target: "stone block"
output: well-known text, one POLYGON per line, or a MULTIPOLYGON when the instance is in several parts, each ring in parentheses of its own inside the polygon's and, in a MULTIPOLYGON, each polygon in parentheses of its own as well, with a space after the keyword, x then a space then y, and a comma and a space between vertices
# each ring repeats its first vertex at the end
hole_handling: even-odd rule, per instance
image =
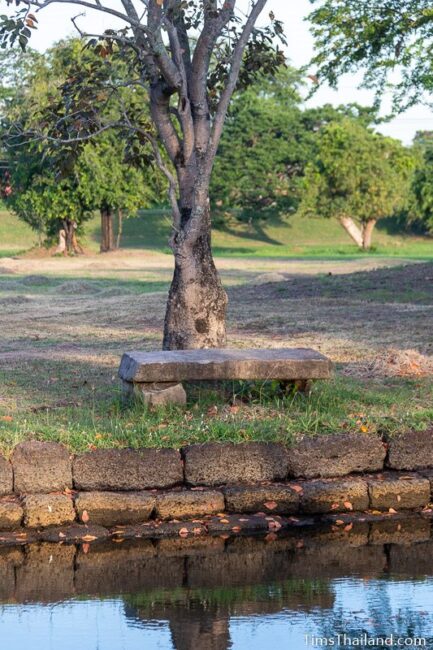
POLYGON ((287 474, 287 453, 286 448, 279 444, 257 442, 236 444, 228 443, 210 443, 191 445, 182 450, 185 461, 185 479, 187 483, 194 485, 211 485, 245 483, 280 480, 285 479, 287 474))
POLYGON ((63 489, 72 487, 72 478, 71 459, 68 451, 63 445, 52 442, 42 442, 33 440, 20 443, 15 447, 11 455, 14 477, 14 491, 20 493, 46 493, 65 490, 63 489))
POLYGON ((75 487, 80 490, 97 491, 114 490, 135 491, 150 488, 166 488, 183 482, 183 467, 179 451, 172 449, 144 449, 99 449, 76 456, 73 463, 73 475, 75 487))
POLYGON ((7 495, 13 492, 13 475, 12 466, 10 462, 0 455, 0 496, 7 495))
POLYGON ((411 431, 401 435, 397 436, 390 441, 389 448, 388 464, 390 468, 400 470, 415 470, 425 468, 433 468, 433 427, 425 431, 411 431))
POLYGON ((156 517, 163 519, 182 519, 198 517, 204 515, 209 515, 224 511, 225 506, 223 494, 215 490, 184 490, 180 491, 175 491, 158 494, 156 500, 156 517))
POLYGON ((348 480, 313 480, 303 484, 303 492, 301 496, 300 507, 300 513, 315 514, 335 512, 360 511, 366 510, 369 505, 369 501, 367 483, 360 479, 352 479, 348 480))
POLYGON ((312 438, 306 438, 288 449, 288 466, 289 476, 309 478, 322 477, 337 477, 347 475, 354 472, 378 471, 383 469, 386 450, 381 440, 377 437, 360 434, 338 434, 334 435, 323 435, 312 438))
POLYGON ((227 512, 236 513, 248 513, 265 512, 273 514, 294 514, 298 512, 299 506, 299 493, 289 485, 272 484, 263 486, 242 486, 228 487, 224 488, 224 492, 227 512))
POLYGON ((122 381, 122 389, 123 395, 126 400, 132 399, 136 399, 148 406, 163 406, 173 404, 185 405, 187 400, 186 393, 181 383, 137 383, 122 381))
POLYGON ((367 479, 370 499, 370 508, 379 510, 400 509, 413 509, 426 506, 430 501, 430 483, 427 478, 414 475, 393 476, 385 474, 380 477, 372 477, 367 479))
POLYGON ((24 509, 24 522, 26 527, 34 528, 63 525, 75 521, 76 515, 72 499, 68 496, 60 494, 35 494, 26 496, 23 501, 24 509))
POLYGON ((154 508, 155 503, 155 499, 154 495, 144 492, 121 493, 109 492, 82 492, 78 496, 75 502, 76 507, 80 521, 87 523, 100 525, 109 527, 121 524, 130 524, 143 522, 149 519, 154 508))
POLYGON ((0 500, 0 531, 9 530, 13 530, 19 528, 21 524, 23 516, 23 509, 20 503, 16 500, 12 501, 13 500, 8 501, 0 500))
POLYGON ((168 382, 243 379, 275 379, 288 380, 329 378, 331 371, 331 361, 315 350, 304 348, 256 349, 224 349, 204 349, 148 352, 134 351, 123 355, 118 373, 121 379, 132 382, 159 382, 163 380, 168 382))

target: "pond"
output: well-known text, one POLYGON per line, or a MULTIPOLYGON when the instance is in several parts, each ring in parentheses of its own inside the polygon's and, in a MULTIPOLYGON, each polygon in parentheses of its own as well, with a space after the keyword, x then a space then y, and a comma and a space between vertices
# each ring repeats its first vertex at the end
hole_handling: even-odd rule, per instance
POLYGON ((314 531, 281 537, 188 540, 176 539, 73 546, 48 544, 0 550, 0 648, 34 650, 193 650, 261 650, 269 648, 294 649, 321 647, 433 647, 433 541, 418 535, 419 542, 409 544, 406 536, 389 543, 386 536, 363 537, 363 531, 352 530, 346 536, 314 531))

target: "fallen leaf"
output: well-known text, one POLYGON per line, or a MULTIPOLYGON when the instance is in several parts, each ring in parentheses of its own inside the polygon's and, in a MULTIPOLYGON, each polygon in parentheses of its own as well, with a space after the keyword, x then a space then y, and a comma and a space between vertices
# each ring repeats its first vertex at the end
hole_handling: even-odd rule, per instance
POLYGON ((353 506, 351 502, 349 501, 345 501, 344 503, 344 507, 349 510, 353 510, 353 506))
POLYGON ((336 525, 343 525, 345 522, 344 521, 339 519, 340 520, 336 520, 336 525))
POLYGON ((187 528, 181 528, 179 531, 179 535, 182 537, 186 537, 187 536, 189 532, 187 528))
POLYGON ((391 508, 389 508, 388 512, 391 514, 397 514, 397 511, 395 509, 391 508))
POLYGON ((397 495, 397 501, 400 502, 401 500, 401 495, 397 495))
POLYGON ((333 503, 331 506, 331 510, 335 510, 339 509, 339 504, 337 503, 333 503))
POLYGON ((88 553, 90 549, 90 545, 87 543, 86 543, 82 545, 82 549, 84 554, 86 554, 88 553))
POLYGON ((90 518, 88 512, 85 510, 82 512, 81 519, 84 523, 86 523, 88 522, 90 518))
POLYGON ((1 415, 0 420, 4 422, 9 422, 13 421, 13 417, 11 416, 5 415, 7 416, 2 416, 1 415))
POLYGON ((228 519, 220 519, 219 522, 224 524, 228 524, 230 523, 228 519))
POLYGON ((238 533, 241 532, 241 527, 239 526, 235 526, 231 528, 234 533, 238 533))
POLYGON ((298 493, 303 492, 303 488, 301 486, 297 485, 291 485, 291 487, 294 491, 298 493))
POLYGON ((353 527, 353 523, 349 523, 351 524, 346 525, 344 529, 345 532, 349 532, 353 527))
POLYGON ((278 503, 274 501, 268 501, 270 502, 265 502, 264 505, 267 509, 271 510, 275 509, 278 505, 278 503))
POLYGON ((95 540, 98 538, 95 536, 90 535, 86 535, 81 538, 83 542, 90 542, 95 540))
POLYGON ((266 535, 265 540, 266 542, 270 542, 274 541, 279 538, 278 537, 276 534, 276 533, 271 532, 266 535))

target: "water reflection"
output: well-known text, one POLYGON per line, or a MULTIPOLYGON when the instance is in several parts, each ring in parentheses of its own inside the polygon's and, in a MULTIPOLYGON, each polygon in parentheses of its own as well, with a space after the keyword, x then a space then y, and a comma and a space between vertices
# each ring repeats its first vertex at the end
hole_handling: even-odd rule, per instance
POLYGON ((418 521, 398 524, 357 524, 346 532, 324 529, 307 532, 300 530, 271 541, 258 538, 171 540, 107 543, 81 547, 49 544, 0 550, 0 649, 19 648, 35 650, 97 650, 173 649, 178 650, 260 650, 273 647, 301 649, 314 646, 314 639, 334 639, 334 647, 348 647, 336 641, 338 634, 351 638, 389 636, 427 639, 423 647, 433 647, 433 543, 429 521, 418 521))

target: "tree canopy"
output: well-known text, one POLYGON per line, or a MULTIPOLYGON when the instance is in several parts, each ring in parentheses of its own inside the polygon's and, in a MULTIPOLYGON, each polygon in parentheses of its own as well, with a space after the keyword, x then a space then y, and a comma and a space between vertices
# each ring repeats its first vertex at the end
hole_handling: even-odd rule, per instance
POLYGON ((309 19, 314 40, 315 53, 312 63, 317 66, 316 77, 318 82, 327 81, 332 87, 336 87, 342 74, 362 70, 364 74, 364 85, 375 90, 378 102, 385 89, 393 89, 393 108, 398 112, 420 101, 430 103, 433 89, 433 70, 431 56, 433 44, 433 8, 430 0, 310 0, 314 7, 309 19))
MULTIPOLYGON (((125 210, 127 214, 134 214, 140 208, 148 207, 155 196, 164 191, 163 185, 151 165, 144 149, 138 142, 131 141, 128 151, 119 135, 113 131, 102 132, 93 139, 74 143, 58 141, 48 143, 31 135, 37 123, 43 119, 47 129, 54 129, 58 116, 50 110, 59 100, 60 88, 74 74, 83 74, 88 67, 107 69, 104 60, 89 49, 78 39, 72 39, 55 44, 44 56, 35 55, 35 66, 28 65, 25 81, 15 85, 3 107, 3 125, 8 134, 5 138, 9 145, 7 152, 10 169, 12 191, 7 201, 20 217, 40 232, 51 235, 60 228, 65 229, 65 221, 73 221, 79 227, 98 209, 110 218, 114 210, 125 210)), ((118 95, 106 100, 104 110, 108 113, 115 112, 118 95)), ((10 54, 13 66, 17 60, 13 49, 10 54)), ((120 63, 116 71, 118 76, 125 72, 120 63)), ((111 240, 107 248, 115 247, 111 240)), ((125 91, 126 102, 130 91, 125 91)), ((28 61, 32 53, 27 53, 28 61)))

